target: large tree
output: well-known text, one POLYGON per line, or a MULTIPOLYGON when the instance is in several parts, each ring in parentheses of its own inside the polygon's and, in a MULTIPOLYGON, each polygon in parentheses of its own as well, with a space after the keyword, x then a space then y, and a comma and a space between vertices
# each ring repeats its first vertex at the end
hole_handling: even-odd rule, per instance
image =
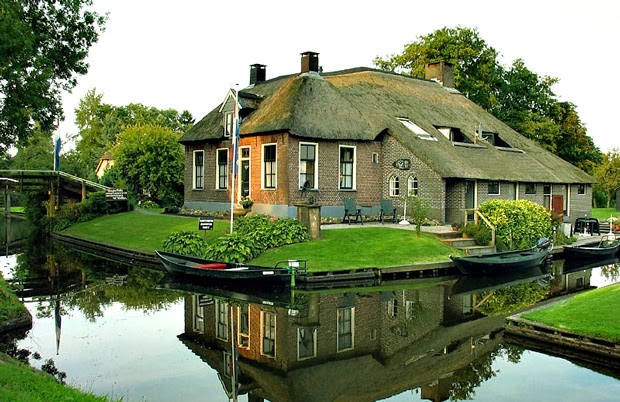
POLYGON ((551 88, 559 79, 547 76, 540 76, 526 67, 522 59, 516 59, 508 69, 498 62, 498 52, 481 39, 476 29, 456 27, 440 29, 405 46, 403 52, 385 59, 378 57, 373 62, 380 68, 424 78, 425 66, 430 62, 445 61, 454 65, 455 86, 470 99, 525 136, 536 141, 542 146, 571 163, 591 173, 592 166, 600 161, 600 153, 586 133, 586 129, 581 122, 573 104, 559 101, 551 88))
POLYGON ((73 89, 77 82, 77 76, 87 72, 88 65, 85 61, 90 48, 98 39, 107 18, 87 9, 92 5, 92 0, 1 0, 0 5, 0 152, 20 141, 25 141, 32 135, 35 122, 42 132, 51 133, 59 120, 63 118, 61 103, 61 92, 73 89))
POLYGON ((124 130, 135 125, 149 125, 167 128, 176 133, 183 133, 193 125, 194 119, 189 111, 179 112, 173 109, 164 110, 139 104, 132 104, 118 107, 103 102, 103 94, 98 94, 95 88, 88 91, 75 111, 78 133, 72 138, 76 144, 76 161, 86 171, 78 176, 88 177, 93 175, 99 158, 111 149, 116 140, 117 135, 124 130))
POLYGON ((604 194, 606 206, 608 209, 612 204, 612 200, 615 196, 616 189, 620 186, 620 150, 615 148, 603 155, 602 162, 594 171, 594 177, 598 180, 595 186, 595 190, 597 190, 604 194))
POLYGON ((113 150, 115 161, 113 169, 118 171, 127 184, 130 191, 140 199, 150 199, 164 206, 181 205, 182 199, 184 161, 183 148, 178 142, 181 134, 160 126, 148 125, 130 127, 118 135, 115 146, 113 150))

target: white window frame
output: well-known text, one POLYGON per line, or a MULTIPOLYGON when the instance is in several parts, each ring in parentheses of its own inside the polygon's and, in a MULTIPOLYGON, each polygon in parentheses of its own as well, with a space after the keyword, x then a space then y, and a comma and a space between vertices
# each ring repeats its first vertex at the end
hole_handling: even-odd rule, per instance
POLYGON ((277 156, 278 150, 277 143, 262 144, 261 155, 261 188, 265 190, 273 190, 277 189, 278 169, 278 163, 277 156), (271 146, 275 147, 275 159, 272 163, 273 172, 269 174, 271 174, 273 178, 272 181, 273 185, 271 187, 267 187, 266 182, 266 178, 267 174, 266 170, 267 168, 267 164, 265 160, 265 148, 271 146))
POLYGON ((401 117, 397 117, 398 121, 399 121, 419 138, 424 140, 433 141, 437 141, 437 139, 416 124, 412 122, 407 118, 401 117))
POLYGON ((393 175, 389 177, 389 196, 392 197, 396 197, 400 196, 400 181, 398 177, 399 176, 393 175))
POLYGON ((417 176, 413 175, 409 175, 407 181, 407 194, 410 195, 417 196, 419 193, 419 182, 417 176))
POLYGON ((356 161, 357 157, 356 146, 340 145, 339 148, 339 180, 338 187, 339 185, 339 190, 346 190, 344 191, 352 190, 356 190, 356 161), (351 185, 351 187, 343 187, 342 182, 343 177, 342 166, 343 163, 341 159, 341 153, 343 148, 352 149, 353 154, 352 159, 351 185))
POLYGON ((342 307, 337 309, 337 321, 336 325, 337 331, 337 352, 341 352, 354 349, 355 345, 355 307, 342 307), (349 311, 350 313, 349 332, 344 332, 343 329, 346 329, 342 324, 343 311, 349 311), (346 335, 350 337, 350 344, 342 345, 341 342, 341 337, 346 335))
POLYGON ((214 312, 215 316, 214 322, 216 338, 224 341, 228 341, 230 328, 229 327, 229 305, 216 299, 214 312))
POLYGON ((250 305, 247 303, 243 303, 237 307, 237 343, 238 347, 249 349, 250 345, 251 324, 250 315, 250 305), (247 320, 247 332, 243 332, 242 325, 247 320))
POLYGON ((232 111, 227 111, 229 112, 224 112, 224 137, 229 138, 233 135, 234 125, 234 116, 232 111))
POLYGON ((318 175, 319 157, 319 143, 301 142, 299 144, 298 170, 299 168, 299 188, 303 188, 305 180, 302 180, 302 176, 301 151, 302 146, 314 146, 315 152, 314 165, 314 169, 313 173, 314 177, 314 184, 309 189, 315 190, 318 189, 318 185, 319 179, 318 175))
POLYGON ((276 358, 276 351, 277 343, 276 345, 277 335, 277 317, 276 313, 268 311, 261 311, 260 319, 260 323, 261 327, 260 350, 261 355, 271 358, 276 358), (265 353, 264 344, 264 339, 268 339, 273 341, 273 354, 265 353), (265 334, 265 318, 269 315, 270 321, 274 324, 270 328, 269 334, 265 334))
POLYGON ((230 150, 227 148, 216 148, 215 169, 215 190, 224 190, 228 188, 229 177, 230 173, 229 171, 230 167, 229 168, 230 160, 230 153, 229 155, 230 150), (225 177, 224 185, 222 188, 220 185, 220 167, 219 162, 220 152, 226 152, 226 156, 225 177))
POLYGON ((586 195, 587 191, 586 184, 577 184, 577 195, 586 195))
POLYGON ((192 188, 195 190, 204 190, 205 168, 205 154, 204 150, 194 150, 192 155, 193 167, 193 179, 192 188), (202 154, 202 164, 199 172, 197 171, 196 158, 199 153, 202 154), (201 180, 201 184, 200 186, 197 179, 198 173, 200 173, 201 180))
POLYGON ((487 184, 487 195, 501 195, 501 183, 498 181, 488 181, 487 184), (491 183, 497 183, 497 191, 498 192, 494 193, 489 192, 491 191, 490 187, 491 183))
POLYGON ((297 327, 297 360, 299 361, 308 359, 316 357, 317 353, 317 327, 312 327, 307 326, 303 327, 297 327), (301 335, 302 331, 307 331, 311 334, 312 338, 312 354, 308 355, 301 356, 301 350, 300 346, 302 337, 301 335))

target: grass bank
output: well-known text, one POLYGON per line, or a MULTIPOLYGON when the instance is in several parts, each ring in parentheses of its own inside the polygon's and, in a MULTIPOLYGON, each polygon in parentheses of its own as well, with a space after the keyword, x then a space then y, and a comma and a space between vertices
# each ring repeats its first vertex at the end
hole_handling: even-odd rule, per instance
MULTIPOLYGON (((449 261, 449 254, 458 254, 461 252, 442 243, 436 236, 424 233, 417 237, 416 231, 381 227, 356 227, 321 231, 321 239, 269 250, 250 262, 255 264, 271 266, 279 261, 291 259, 308 259, 308 270, 315 271, 406 265, 427 262, 449 261)), ((205 231, 198 231, 198 219, 160 214, 146 214, 133 211, 98 218, 94 220, 77 224, 67 229, 62 233, 95 242, 151 253, 156 249, 161 249, 163 242, 169 234, 178 231, 192 231, 201 232, 208 240, 217 238, 229 232, 230 225, 229 221, 215 220, 213 230, 205 231)))
POLYGON ((617 307, 620 303, 620 284, 616 284, 596 289, 575 296, 561 303, 553 305, 547 308, 522 314, 523 318, 590 337, 595 337, 620 342, 620 320, 618 316, 617 307))

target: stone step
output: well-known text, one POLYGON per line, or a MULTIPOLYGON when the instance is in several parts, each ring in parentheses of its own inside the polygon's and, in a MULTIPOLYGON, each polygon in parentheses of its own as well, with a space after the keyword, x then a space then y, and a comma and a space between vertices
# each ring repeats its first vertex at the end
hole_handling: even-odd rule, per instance
POLYGON ((496 252, 496 248, 493 246, 473 246, 469 247, 458 247, 468 255, 482 255, 491 254, 496 252))
POLYGON ((457 238, 443 239, 441 241, 445 244, 455 248, 471 247, 476 246, 476 241, 472 238, 466 238, 461 237, 457 238))

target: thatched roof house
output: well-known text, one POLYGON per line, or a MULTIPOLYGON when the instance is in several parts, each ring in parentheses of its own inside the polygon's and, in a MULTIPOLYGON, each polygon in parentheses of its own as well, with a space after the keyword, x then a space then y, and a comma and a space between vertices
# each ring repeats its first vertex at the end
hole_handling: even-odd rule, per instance
POLYGON ((447 85, 453 82, 451 65, 439 63, 427 71, 428 79, 419 79, 369 68, 359 68, 327 73, 319 72, 318 53, 302 53, 302 73, 265 80, 265 66, 252 65, 250 86, 229 97, 194 126, 181 139, 187 150, 186 203, 214 207, 225 200, 209 194, 215 186, 205 187, 204 194, 197 194, 192 177, 196 170, 191 154, 203 150, 205 161, 219 147, 228 147, 232 142, 225 135, 225 112, 233 110, 235 94, 240 108, 240 147, 248 146, 246 184, 239 187, 254 199, 257 207, 264 205, 266 210, 292 216, 289 208, 303 199, 299 154, 300 143, 316 144, 316 182, 312 183, 315 199, 329 215, 339 215, 344 197, 356 197, 360 205, 377 206, 381 198, 401 196, 414 189, 404 187, 415 182, 417 194, 433 202, 436 218, 441 221, 458 220, 464 208, 472 208, 490 197, 515 199, 527 197, 548 207, 580 215, 589 212, 593 178, 518 133, 447 85), (277 187, 264 188, 264 159, 261 155, 261 145, 277 144, 277 187), (339 187, 343 158, 338 148, 352 147, 354 177, 352 186, 339 187), (492 183, 493 190, 487 192, 486 183, 492 183), (393 164, 399 160, 408 160, 406 164, 393 164), (474 204, 467 205, 468 196, 474 204))

